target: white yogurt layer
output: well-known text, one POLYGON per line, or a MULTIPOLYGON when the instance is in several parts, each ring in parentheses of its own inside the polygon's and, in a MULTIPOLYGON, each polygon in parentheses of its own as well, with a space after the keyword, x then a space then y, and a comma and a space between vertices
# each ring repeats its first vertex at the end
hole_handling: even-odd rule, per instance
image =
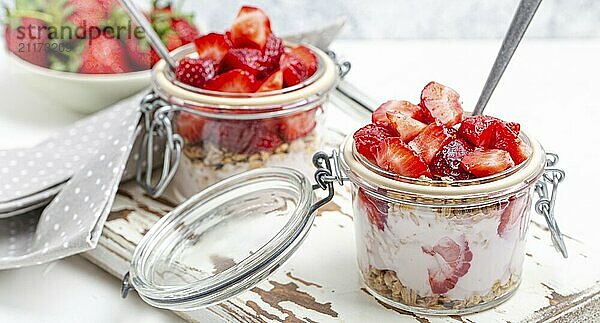
MULTIPOLYGON (((355 213, 358 260, 361 270, 366 273, 370 265, 380 270, 393 270, 403 285, 416 291, 418 295, 424 297, 434 295, 430 287, 428 269, 435 268, 437 264, 436 257, 424 252, 422 247, 431 248, 442 238, 447 237, 457 242, 464 237, 472 254, 470 267, 465 275, 459 278, 455 286, 445 294, 448 298, 458 300, 466 299, 474 295, 484 295, 489 293, 495 283, 505 284, 512 277, 513 281, 521 276, 524 255, 525 233, 529 218, 529 209, 525 210, 525 216, 500 238, 497 231, 502 210, 497 210, 484 215, 480 210, 469 219, 447 218, 427 207, 417 207, 409 211, 406 206, 401 210, 398 205, 390 204, 386 225, 382 231, 370 222, 364 210, 355 206, 355 213)), ((519 202, 526 202, 527 199, 520 199, 519 202)))

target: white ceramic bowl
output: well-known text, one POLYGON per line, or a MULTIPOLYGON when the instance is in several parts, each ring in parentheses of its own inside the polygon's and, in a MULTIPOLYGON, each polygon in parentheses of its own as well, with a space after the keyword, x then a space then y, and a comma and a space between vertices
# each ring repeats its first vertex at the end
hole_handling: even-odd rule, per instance
POLYGON ((50 99, 66 109, 86 114, 96 112, 136 93, 150 86, 151 70, 118 74, 81 74, 57 71, 35 65, 23 60, 14 54, 8 54, 12 73, 20 76, 27 84, 41 92, 50 99))

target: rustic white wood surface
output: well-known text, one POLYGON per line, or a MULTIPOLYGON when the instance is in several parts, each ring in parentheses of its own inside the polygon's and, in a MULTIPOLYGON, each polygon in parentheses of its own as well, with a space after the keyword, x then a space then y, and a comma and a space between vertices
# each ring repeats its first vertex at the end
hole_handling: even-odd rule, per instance
MULTIPOLYGON (((506 304, 482 314, 461 317, 462 321, 539 321, 552 317, 563 321, 598 322, 600 271, 598 230, 600 226, 593 166, 600 158, 599 143, 600 104, 597 99, 600 47, 599 40, 552 41, 528 40, 522 44, 488 106, 488 112, 504 118, 521 122, 550 150, 561 154, 561 164, 569 174, 558 195, 557 214, 563 232, 570 236, 566 241, 572 258, 564 261, 551 248, 548 233, 536 225, 532 224, 527 249, 533 255, 525 259, 526 275, 517 295, 506 304)), ((499 46, 499 42, 477 41, 420 41, 402 42, 384 41, 360 42, 350 41, 337 43, 338 52, 350 58, 354 65, 348 79, 380 101, 391 98, 415 99, 425 82, 435 80, 450 85, 460 92, 466 107, 473 106, 499 46)), ((47 265, 0 272, 0 321, 47 322, 74 322, 85 315, 90 323, 115 321, 118 313, 119 321, 143 322, 168 320, 160 311, 146 311, 134 297, 126 302, 118 298, 118 279, 110 280, 74 258, 47 265), (98 303, 113 310, 98 310, 98 303)), ((300 320, 315 318, 320 321, 379 321, 387 319, 413 321, 418 318, 388 310, 360 289, 354 256, 354 244, 350 218, 335 211, 327 211, 315 220, 316 226, 297 255, 271 279, 282 284, 292 283, 323 305, 329 302, 337 317, 309 309, 313 298, 298 298, 309 302, 280 301, 280 309, 292 311, 300 320), (296 277, 323 286, 306 285, 288 276, 296 277), (327 229, 331 230, 326 240, 322 238, 327 229)), ((0 78, 0 93, 6 102, 0 107, 0 148, 7 149, 35 144, 57 129, 81 117, 64 111, 22 86, 18 79, 3 74, 0 78)), ((253 321, 259 321, 245 301, 252 300, 268 313, 259 317, 267 322, 272 314, 283 320, 287 315, 265 302, 254 292, 249 292, 222 307, 189 314, 202 321, 248 317, 253 321)), ((126 259, 134 246, 126 240, 116 238, 112 247, 120 256, 104 247, 109 241, 103 238, 101 246, 90 255, 104 259, 103 264, 117 277, 127 269, 126 259)), ((131 219, 142 218, 134 214, 147 214, 146 219, 154 219, 154 209, 164 213, 170 207, 146 200, 139 208, 149 207, 151 211, 134 211, 131 219)), ((124 229, 114 214, 106 230, 124 229)), ((289 295, 288 289, 276 288, 271 295, 289 295)), ((269 291, 276 286, 266 281, 258 288, 269 291)), ((350 212, 339 195, 336 200, 344 212, 350 212)), ((431 323, 448 319, 426 317, 431 323)))

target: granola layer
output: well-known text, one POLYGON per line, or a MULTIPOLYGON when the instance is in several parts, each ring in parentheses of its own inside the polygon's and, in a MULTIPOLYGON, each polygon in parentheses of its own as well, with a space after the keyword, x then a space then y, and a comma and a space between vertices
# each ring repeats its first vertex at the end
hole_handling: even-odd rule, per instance
POLYGON ((202 145, 185 145, 184 154, 177 173, 173 181, 173 188, 181 198, 186 198, 195 194, 204 188, 230 176, 246 171, 267 166, 281 166, 293 168, 302 171, 305 175, 312 177, 313 168, 311 162, 313 153, 319 149, 320 137, 317 128, 308 135, 277 147, 273 152, 263 152, 252 154, 235 154, 219 148, 209 143, 202 145))
POLYGON ((452 299, 445 295, 421 295, 416 291, 405 286, 399 279, 394 271, 378 269, 370 266, 365 276, 365 283, 372 289, 381 295, 396 302, 410 306, 436 310, 455 310, 468 308, 487 303, 501 298, 510 293, 518 287, 520 279, 519 277, 511 275, 508 280, 503 284, 498 280, 489 288, 489 292, 482 295, 476 293, 464 299, 452 299))

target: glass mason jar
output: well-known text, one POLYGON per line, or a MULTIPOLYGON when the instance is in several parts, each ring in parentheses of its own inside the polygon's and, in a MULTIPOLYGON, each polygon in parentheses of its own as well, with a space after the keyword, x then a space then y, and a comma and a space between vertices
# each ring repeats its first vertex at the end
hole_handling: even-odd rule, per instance
POLYGON ((398 308, 424 314, 462 314, 480 311, 497 305, 510 297, 521 282, 525 243, 534 191, 547 163, 546 154, 540 144, 523 133, 521 139, 532 148, 532 154, 528 161, 499 174, 483 178, 450 182, 426 180, 402 177, 383 171, 356 152, 353 139, 349 137, 341 147, 339 162, 341 169, 352 183, 353 205, 359 270, 369 291, 383 302, 398 308))
MULTIPOLYGON (((190 86, 177 81, 163 60, 154 67, 152 80, 154 92, 164 101, 178 109, 177 115, 173 116, 174 130, 184 138, 183 155, 171 185, 176 197, 184 199, 223 179, 248 170, 268 166, 284 166, 299 170, 308 176, 312 173, 311 157, 321 145, 326 106, 328 95, 346 71, 324 52, 309 45, 304 45, 313 51, 318 60, 318 68, 312 76, 303 82, 294 86, 275 91, 256 93, 228 93, 211 91, 190 86)), ((181 48, 172 54, 175 60, 179 62, 185 56, 196 56, 194 46, 190 45, 181 48)))

